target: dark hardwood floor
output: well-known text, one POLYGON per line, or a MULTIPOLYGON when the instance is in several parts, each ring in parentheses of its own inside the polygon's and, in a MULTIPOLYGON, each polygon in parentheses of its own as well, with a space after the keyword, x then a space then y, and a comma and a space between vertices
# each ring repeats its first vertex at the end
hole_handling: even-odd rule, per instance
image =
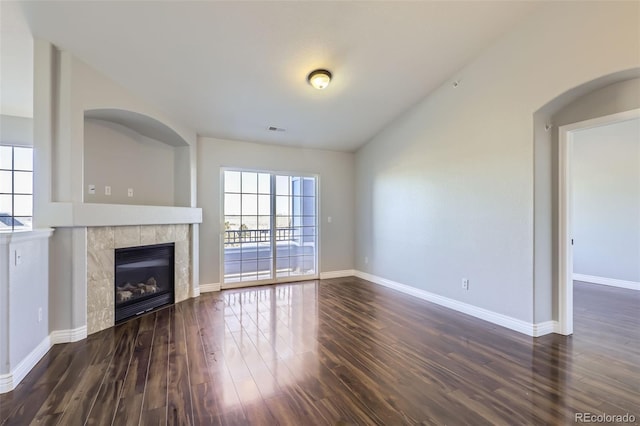
POLYGON ((444 425, 513 425, 572 424, 577 412, 635 415, 635 425, 640 419, 640 292, 575 283, 575 334, 571 337, 549 335, 534 339, 352 277, 210 293, 90 336, 81 342, 55 346, 14 391, 0 396, 0 425, 54 424, 71 425, 199 424, 306 425, 378 424, 383 425, 425 424, 444 425))

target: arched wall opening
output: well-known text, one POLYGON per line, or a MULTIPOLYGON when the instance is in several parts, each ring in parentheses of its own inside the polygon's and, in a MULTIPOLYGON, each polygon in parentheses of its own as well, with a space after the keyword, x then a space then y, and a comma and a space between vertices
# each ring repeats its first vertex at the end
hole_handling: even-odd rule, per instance
POLYGON ((560 203, 558 190, 559 186, 559 130, 561 126, 640 108, 640 67, 600 77, 585 83, 559 95, 534 113, 534 322, 559 321, 559 295, 559 229, 558 222, 560 203))

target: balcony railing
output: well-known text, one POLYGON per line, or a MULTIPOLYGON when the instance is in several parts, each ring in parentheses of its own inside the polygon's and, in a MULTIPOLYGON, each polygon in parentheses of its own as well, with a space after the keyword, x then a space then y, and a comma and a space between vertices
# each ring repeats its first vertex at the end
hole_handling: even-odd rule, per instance
POLYGON ((278 277, 283 276, 303 275, 312 273, 316 270, 315 261, 315 238, 313 234, 305 236, 305 232, 299 227, 288 227, 290 228, 260 229, 226 230, 224 238, 224 282, 250 281, 273 278, 272 273, 273 263, 275 258, 275 270, 278 277), (275 239, 278 243, 274 247, 270 244, 273 230, 275 233, 275 239), (305 238, 309 239, 306 243, 305 238))
MULTIPOLYGON (((267 243, 271 241, 271 230, 267 229, 248 229, 244 230, 226 230, 224 242, 225 244, 234 245, 244 243, 267 243)), ((294 228, 276 228, 275 238, 276 242, 285 241, 290 241, 294 239, 294 228)))

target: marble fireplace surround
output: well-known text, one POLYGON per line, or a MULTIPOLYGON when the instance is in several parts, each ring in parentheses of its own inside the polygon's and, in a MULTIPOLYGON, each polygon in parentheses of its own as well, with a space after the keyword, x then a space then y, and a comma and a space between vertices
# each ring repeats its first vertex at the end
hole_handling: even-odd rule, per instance
POLYGON ((190 297, 191 269, 191 228, 189 224, 164 225, 116 226, 87 228, 87 334, 91 334, 113 326, 115 322, 115 292, 114 288, 115 260, 115 248, 122 248, 175 242, 175 304, 190 297))

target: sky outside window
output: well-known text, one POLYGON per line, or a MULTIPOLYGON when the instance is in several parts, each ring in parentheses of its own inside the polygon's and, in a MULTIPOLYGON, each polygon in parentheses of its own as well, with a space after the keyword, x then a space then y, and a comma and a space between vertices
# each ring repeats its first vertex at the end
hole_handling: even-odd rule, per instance
POLYGON ((6 145, 0 145, 0 231, 26 230, 31 228, 33 211, 33 149, 29 147, 17 147, 6 145))

